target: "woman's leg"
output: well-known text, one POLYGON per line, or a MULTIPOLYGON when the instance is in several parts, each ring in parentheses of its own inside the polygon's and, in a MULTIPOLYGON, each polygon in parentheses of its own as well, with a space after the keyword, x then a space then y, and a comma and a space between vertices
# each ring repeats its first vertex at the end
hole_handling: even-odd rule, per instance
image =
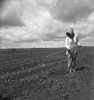
POLYGON ((77 56, 77 51, 74 51, 73 56, 73 70, 75 68, 77 56))
POLYGON ((73 60, 73 56, 71 51, 69 51, 68 54, 68 67, 70 72, 72 72, 72 66, 73 60))

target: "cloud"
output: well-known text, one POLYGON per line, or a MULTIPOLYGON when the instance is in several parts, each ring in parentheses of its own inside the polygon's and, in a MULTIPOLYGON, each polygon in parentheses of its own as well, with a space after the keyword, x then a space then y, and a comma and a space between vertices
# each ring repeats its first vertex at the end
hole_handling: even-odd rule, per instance
POLYGON ((91 2, 89 2, 86 0, 59 0, 61 1, 57 0, 56 5, 55 5, 52 7, 50 7, 48 8, 53 17, 56 19, 65 22, 63 21, 68 22, 69 22, 73 23, 78 21, 82 21, 81 20, 88 17, 94 10, 94 8, 91 4, 91 2))
POLYGON ((18 0, 0 0, 0 27, 7 26, 24 26, 24 24, 21 19, 21 15, 20 2, 19 4, 18 0))
POLYGON ((48 41, 55 41, 53 42, 59 41, 63 41, 64 39, 64 37, 52 35, 47 35, 43 36, 40 36, 43 38, 41 40, 50 42, 48 41))
POLYGON ((2 6, 2 4, 7 0, 0 0, 0 9, 2 6))
POLYGON ((0 44, 1 46, 2 42, 3 39, 0 35, 0 44))
MULTIPOLYGON (((5 1, 1 0, 0 3, 0 28, 0 34, 2 45, 2 47, 6 48, 15 47, 53 47, 51 46, 55 47, 64 46, 64 39, 66 31, 71 27, 73 27, 75 31, 75 33, 77 33, 81 41, 86 44, 86 40, 91 41, 94 37, 94 33, 93 35, 94 29, 93 30, 94 23, 93 4, 94 4, 93 0, 49 0, 3 0, 5 1)), ((89 41, 88 43, 91 45, 89 41)))

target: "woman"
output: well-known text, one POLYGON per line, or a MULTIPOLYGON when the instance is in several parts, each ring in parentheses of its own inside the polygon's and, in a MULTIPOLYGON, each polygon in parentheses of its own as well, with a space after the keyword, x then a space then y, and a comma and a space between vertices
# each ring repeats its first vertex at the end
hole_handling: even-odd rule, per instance
POLYGON ((66 34, 65 42, 65 46, 67 50, 66 54, 68 55, 68 64, 69 72, 72 72, 76 70, 74 68, 75 66, 77 55, 77 49, 80 45, 81 46, 78 39, 76 34, 74 34, 74 32, 73 28, 71 28, 69 33, 68 31, 66 34))

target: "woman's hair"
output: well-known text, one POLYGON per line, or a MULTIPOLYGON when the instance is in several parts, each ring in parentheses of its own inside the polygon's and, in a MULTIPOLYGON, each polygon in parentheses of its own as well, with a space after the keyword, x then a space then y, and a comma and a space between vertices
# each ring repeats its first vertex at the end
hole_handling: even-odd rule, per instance
POLYGON ((74 34, 70 34, 68 31, 66 34, 69 38, 73 39, 75 34, 73 33, 74 34))

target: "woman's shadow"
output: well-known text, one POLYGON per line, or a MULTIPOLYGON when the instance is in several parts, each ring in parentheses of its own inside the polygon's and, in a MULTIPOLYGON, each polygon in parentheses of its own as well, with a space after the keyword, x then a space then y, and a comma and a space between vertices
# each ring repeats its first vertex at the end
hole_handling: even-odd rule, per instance
POLYGON ((89 68, 84 66, 80 67, 74 70, 77 71, 88 70, 89 70, 89 68))

